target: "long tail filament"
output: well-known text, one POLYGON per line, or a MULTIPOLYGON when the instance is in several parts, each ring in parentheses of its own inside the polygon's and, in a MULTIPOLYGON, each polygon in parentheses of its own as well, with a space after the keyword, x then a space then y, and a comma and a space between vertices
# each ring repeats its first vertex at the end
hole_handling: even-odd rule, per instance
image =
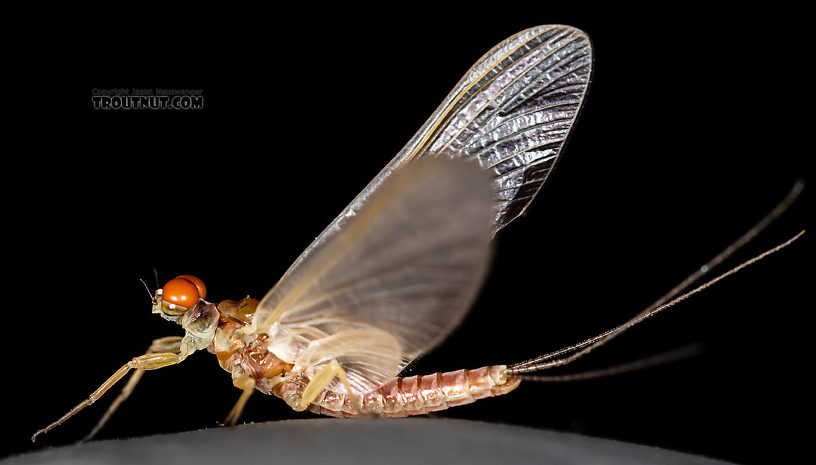
MULTIPOLYGON (((800 179, 781 202, 755 225, 733 243, 689 276, 670 291, 640 313, 626 322, 601 334, 578 343, 531 359, 508 366, 506 372, 508 376, 516 378, 523 374, 569 364, 608 342, 633 326, 703 290, 717 282, 786 247, 803 235, 805 231, 800 232, 790 239, 754 257, 689 291, 681 294, 704 275, 721 263, 750 241, 785 211, 796 199, 804 188, 804 182, 800 179)), ((552 380, 565 377, 537 377, 540 382, 547 378, 552 380)), ((524 377, 530 379, 536 377, 524 377)))

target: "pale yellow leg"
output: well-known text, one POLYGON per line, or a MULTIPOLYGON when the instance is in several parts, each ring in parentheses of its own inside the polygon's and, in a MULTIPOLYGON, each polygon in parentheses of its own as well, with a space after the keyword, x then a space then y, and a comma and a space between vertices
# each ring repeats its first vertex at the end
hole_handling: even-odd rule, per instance
MULTIPOLYGON (((124 388, 118 396, 112 403, 104 415, 92 430, 82 440, 82 442, 92 439, 101 429, 118 408, 132 393, 144 373, 145 369, 138 369, 133 372, 124 388)), ((146 354, 167 352, 178 353, 180 350, 181 336, 171 336, 153 340, 146 354)))
POLYGON ((344 370, 337 361, 333 359, 313 378, 310 381, 304 390, 298 405, 293 409, 297 411, 304 411, 311 403, 332 381, 337 376, 341 381, 346 389, 347 394, 351 400, 356 411, 361 411, 361 405, 355 395, 353 395, 344 370))
POLYGON ((242 390, 242 392, 238 400, 225 419, 225 424, 230 425, 236 424, 244 409, 248 399, 255 390, 255 380, 251 377, 245 374, 233 380, 233 384, 238 388, 242 390))
POLYGON ((45 433, 65 422, 71 417, 89 405, 93 404, 97 400, 108 390, 128 373, 131 369, 144 370, 151 370, 161 368, 179 363, 183 359, 179 353, 169 352, 163 352, 161 353, 150 353, 134 358, 122 367, 108 379, 86 399, 74 407, 67 413, 54 422, 42 429, 36 432, 31 438, 32 442, 36 440, 37 436, 45 433))

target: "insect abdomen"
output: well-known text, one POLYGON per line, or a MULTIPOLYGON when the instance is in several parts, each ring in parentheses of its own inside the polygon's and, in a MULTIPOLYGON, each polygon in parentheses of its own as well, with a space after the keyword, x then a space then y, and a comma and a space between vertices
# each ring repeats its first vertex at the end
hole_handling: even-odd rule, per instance
MULTIPOLYGON (((363 415, 371 415, 387 417, 404 417, 424 414, 470 403, 483 398, 507 394, 519 385, 520 380, 508 379, 505 374, 506 366, 485 366, 474 370, 463 370, 410 377, 396 378, 379 389, 362 396, 363 415)), ((353 417, 361 414, 354 410, 351 402, 347 395, 325 390, 313 402, 309 409, 315 413, 337 417, 353 417)))

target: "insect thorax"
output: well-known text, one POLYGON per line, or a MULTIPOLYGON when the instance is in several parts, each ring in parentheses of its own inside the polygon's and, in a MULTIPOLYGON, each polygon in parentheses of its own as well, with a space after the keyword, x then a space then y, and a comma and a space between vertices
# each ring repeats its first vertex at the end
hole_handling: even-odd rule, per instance
POLYGON ((244 374, 251 376, 256 380, 256 388, 267 394, 273 394, 274 387, 282 381, 282 374, 291 369, 292 365, 282 361, 267 349, 267 343, 268 335, 245 330, 251 325, 255 310, 260 301, 247 297, 239 301, 231 300, 222 301, 218 305, 220 318, 213 342, 207 350, 214 353, 223 369, 231 373, 234 379, 244 374))

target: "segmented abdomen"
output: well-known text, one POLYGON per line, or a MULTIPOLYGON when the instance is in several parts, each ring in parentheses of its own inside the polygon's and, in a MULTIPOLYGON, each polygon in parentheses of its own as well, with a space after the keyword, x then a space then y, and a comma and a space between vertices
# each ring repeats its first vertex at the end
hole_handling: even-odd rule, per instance
MULTIPOLYGON (((424 414, 470 403, 483 398, 501 395, 508 393, 517 387, 521 380, 508 379, 505 374, 506 366, 486 366, 473 370, 463 370, 410 377, 396 378, 378 389, 362 396, 362 414, 389 417, 403 417, 424 414)), ((308 407, 312 412, 324 415, 338 417, 352 417, 360 415, 353 407, 351 400, 347 395, 325 390, 308 407)), ((299 399, 308 381, 304 378, 283 383, 280 395, 284 400, 299 399)))

